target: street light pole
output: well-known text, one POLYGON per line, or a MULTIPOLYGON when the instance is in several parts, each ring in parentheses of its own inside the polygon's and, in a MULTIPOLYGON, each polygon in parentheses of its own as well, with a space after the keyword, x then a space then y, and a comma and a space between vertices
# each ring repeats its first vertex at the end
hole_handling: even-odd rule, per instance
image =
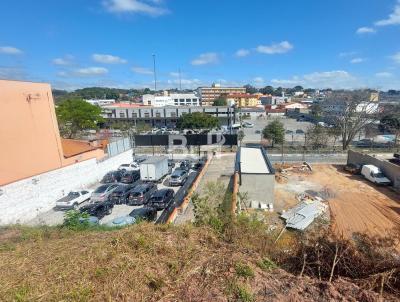
POLYGON ((154 90, 157 91, 157 83, 156 68, 156 57, 155 59, 156 55, 155 54, 151 55, 153 56, 153 64, 154 80, 154 90))

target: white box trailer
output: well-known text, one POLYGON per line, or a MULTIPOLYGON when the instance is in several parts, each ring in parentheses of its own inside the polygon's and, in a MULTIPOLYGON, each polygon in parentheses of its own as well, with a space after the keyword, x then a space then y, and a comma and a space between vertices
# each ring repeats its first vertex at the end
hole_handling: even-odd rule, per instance
POLYGON ((142 181, 146 181, 157 182, 161 181, 168 173, 169 170, 168 165, 168 158, 164 156, 154 156, 149 158, 141 163, 140 164, 140 176, 142 181))

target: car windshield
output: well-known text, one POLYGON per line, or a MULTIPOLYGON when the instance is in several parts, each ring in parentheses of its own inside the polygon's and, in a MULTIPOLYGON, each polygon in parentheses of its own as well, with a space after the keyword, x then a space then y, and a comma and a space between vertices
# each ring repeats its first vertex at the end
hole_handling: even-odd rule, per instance
POLYGON ((163 197, 161 196, 155 196, 150 199, 153 201, 162 201, 163 199, 163 197))
POLYGON ((122 164, 121 167, 129 167, 129 165, 127 164, 122 164))
POLYGON ((75 197, 79 196, 79 193, 77 192, 71 192, 67 195, 70 197, 75 197))
POLYGON ((383 178, 386 176, 384 174, 379 172, 380 173, 374 173, 374 177, 379 178, 383 178))
POLYGON ((101 186, 95 190, 94 193, 104 193, 108 188, 108 186, 101 186))
POLYGON ((141 192, 133 192, 132 191, 131 196, 137 197, 141 195, 141 192))

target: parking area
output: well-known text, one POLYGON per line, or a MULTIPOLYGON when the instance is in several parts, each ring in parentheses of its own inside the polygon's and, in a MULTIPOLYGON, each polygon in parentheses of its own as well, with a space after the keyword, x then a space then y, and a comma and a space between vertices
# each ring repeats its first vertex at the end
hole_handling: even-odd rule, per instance
POLYGON ((260 118, 255 118, 244 120, 254 125, 252 128, 243 128, 245 136, 243 140, 243 144, 250 143, 260 143, 262 135, 262 131, 266 125, 275 119, 279 119, 284 125, 286 131, 285 138, 285 142, 304 143, 304 134, 311 125, 312 127, 312 123, 284 117, 264 117, 260 118))
MULTIPOLYGON (((188 170, 188 177, 186 182, 181 186, 170 186, 169 183, 171 175, 175 170, 179 169, 181 164, 186 159, 178 159, 180 160, 169 161, 174 163, 174 167, 171 167, 169 174, 164 177, 160 183, 156 183, 156 189, 159 190, 168 188, 173 190, 175 194, 178 193, 171 202, 176 202, 176 199, 183 199, 187 190, 190 186, 197 172, 196 169, 192 168, 188 170)), ((45 213, 41 213, 26 224, 31 225, 46 225, 53 226, 62 224, 65 217, 66 210, 60 210, 55 207, 45 213)), ((112 206, 111 213, 107 213, 104 217, 99 217, 99 225, 110 225, 113 220, 119 217, 127 217, 133 210, 145 207, 147 205, 135 206, 124 203, 122 204, 113 204, 112 206)), ((80 210, 87 205, 94 204, 90 200, 86 200, 75 209, 80 210)), ((92 186, 85 189, 91 192, 96 191, 94 190, 103 184, 99 182, 92 186)), ((160 217, 164 210, 159 210, 157 212, 156 222, 160 217)), ((145 183, 140 180, 134 183, 134 189, 139 185, 145 183)), ((124 185, 120 183, 115 183, 118 185, 124 185)), ((53 204, 56 205, 56 199, 53 204)), ((106 202, 111 203, 108 199, 106 202)), ((115 170, 119 169, 115 166, 115 170)))

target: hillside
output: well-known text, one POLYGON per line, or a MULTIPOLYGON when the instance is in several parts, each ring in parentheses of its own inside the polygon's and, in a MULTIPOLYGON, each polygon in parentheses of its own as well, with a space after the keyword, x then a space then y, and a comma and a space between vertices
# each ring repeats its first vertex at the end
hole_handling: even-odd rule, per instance
MULTIPOLYGON (((217 232, 207 227, 197 227, 190 225, 177 226, 142 224, 115 231, 99 230, 73 231, 57 228, 9 228, 0 231, 0 301, 258 301, 378 301, 379 294, 363 289, 348 281, 339 278, 331 283, 308 277, 298 277, 280 268, 267 258, 266 254, 269 249, 265 244, 256 229, 250 224, 231 228, 223 237, 217 232)), ((290 246, 292 238, 284 237, 281 244, 290 246)), ((397 300, 394 296, 387 295, 386 300, 397 300)))

